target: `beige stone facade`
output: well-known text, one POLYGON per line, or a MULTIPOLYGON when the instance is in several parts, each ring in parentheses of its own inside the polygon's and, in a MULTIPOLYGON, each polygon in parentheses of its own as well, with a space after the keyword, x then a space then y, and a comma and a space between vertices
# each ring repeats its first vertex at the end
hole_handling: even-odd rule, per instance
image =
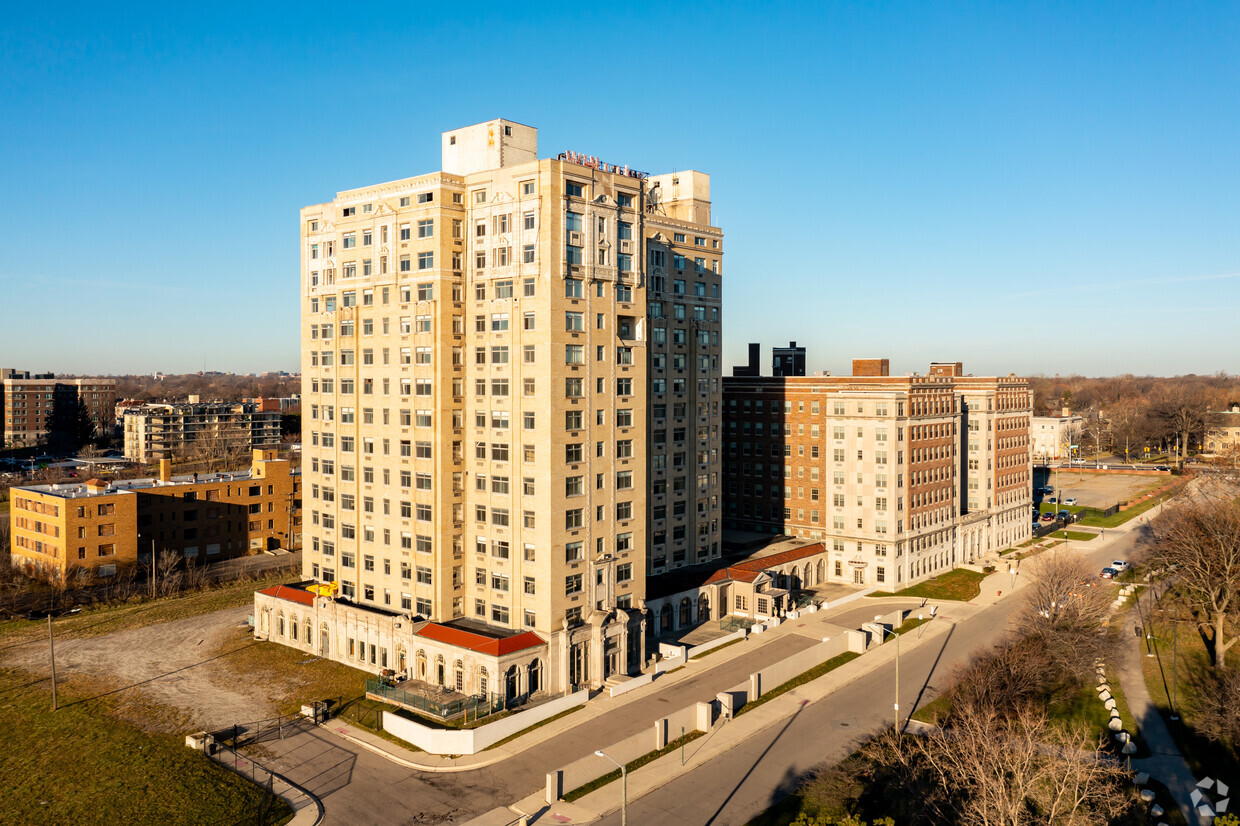
POLYGON ((645 659, 642 600, 646 575, 719 555, 719 386, 721 231, 710 225, 709 177, 696 171, 651 177, 571 152, 539 160, 535 128, 497 120, 442 134, 443 171, 340 193, 333 201, 302 209, 303 466, 308 491, 304 573, 309 580, 337 584, 335 605, 439 623, 478 624, 503 637, 532 631, 547 642, 545 687, 556 691, 638 669, 645 659))
POLYGON ((963 375, 959 365, 935 365, 929 375, 889 376, 869 359, 858 364, 862 375, 777 378, 732 378, 725 380, 725 477, 726 526, 742 530, 782 533, 823 542, 832 551, 825 581, 899 588, 1027 538, 1032 497, 1029 440, 1030 395, 1027 382, 1014 376, 982 378, 963 375))
POLYGON ((96 436, 110 435, 116 391, 114 379, 96 378, 56 379, 53 374, 32 375, 27 372, 6 369, 0 372, 0 448, 6 449, 33 446, 46 441, 52 421, 53 409, 57 403, 82 399, 96 427, 96 436))
POLYGON ((165 459, 158 478, 15 487, 11 489, 12 562, 45 580, 83 585, 121 573, 143 561, 149 563, 152 546, 158 555, 169 550, 196 563, 213 562, 290 544, 301 528, 301 476, 272 450, 255 450, 250 469, 218 474, 173 476, 165 459))

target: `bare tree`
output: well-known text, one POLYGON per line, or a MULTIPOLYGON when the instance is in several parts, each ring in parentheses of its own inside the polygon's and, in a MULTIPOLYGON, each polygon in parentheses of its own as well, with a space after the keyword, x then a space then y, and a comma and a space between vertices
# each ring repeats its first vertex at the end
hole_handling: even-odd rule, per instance
POLYGON ((1126 460, 1130 460, 1132 451, 1140 452, 1148 436, 1147 406, 1142 400, 1126 398, 1117 401, 1109 406, 1106 411, 1106 421, 1112 450, 1119 454, 1121 446, 1126 460))
POLYGON ((187 447, 189 458, 204 462, 210 471, 233 469, 240 465, 249 446, 248 434, 238 427, 222 422, 207 423, 187 447))
POLYGON ((179 590, 181 573, 178 569, 182 558, 175 552, 166 549, 158 555, 155 567, 156 587, 158 594, 163 595, 171 594, 179 590))
POLYGON ((1105 739, 1050 722, 1044 712, 1027 707, 1008 717, 991 708, 975 707, 954 712, 945 725, 933 728, 917 736, 903 736, 890 729, 863 747, 863 753, 876 763, 896 769, 898 773, 931 781, 943 793, 929 798, 926 804, 937 808, 929 820, 976 826, 1020 826, 1049 823, 1077 826, 1107 822, 1135 804, 1123 788, 1128 773, 1104 752, 1105 739))
POLYGON ((1157 540, 1155 554, 1166 564, 1175 565, 1178 587, 1198 614, 1199 626, 1210 643, 1215 668, 1224 669, 1226 653, 1240 638, 1240 510, 1232 503, 1213 500, 1197 500, 1169 512, 1158 519, 1155 525, 1157 540))
POLYGON ((1028 566, 1029 584, 1023 593, 1018 622, 1032 633, 1058 632, 1069 630, 1097 630, 1108 613, 1111 595, 1101 586, 1091 564, 1069 552, 1060 551, 1039 556, 1036 563, 1028 566))

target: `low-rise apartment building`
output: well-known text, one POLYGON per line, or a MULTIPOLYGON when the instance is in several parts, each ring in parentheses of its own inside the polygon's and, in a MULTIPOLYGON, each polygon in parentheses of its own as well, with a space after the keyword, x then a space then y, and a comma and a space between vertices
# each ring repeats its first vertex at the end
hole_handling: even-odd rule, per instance
POLYGON ((960 363, 934 364, 928 375, 889 376, 886 359, 855 362, 853 376, 828 376, 725 379, 725 528, 784 534, 823 542, 832 552, 825 581, 902 587, 1025 538, 1029 532, 1028 511, 1032 500, 1029 437, 1030 392, 1026 381, 1015 376, 982 378, 964 375, 960 363))
POLYGON ((213 562, 279 547, 292 548, 292 539, 300 532, 301 476, 287 460, 277 459, 275 450, 255 450, 249 470, 205 475, 172 476, 168 459, 161 461, 160 475, 155 478, 11 487, 11 557, 14 564, 39 577, 56 583, 87 583, 118 573, 167 550, 198 562, 213 562))
POLYGON ((1072 458, 1074 447, 1079 445, 1084 426, 1084 417, 1077 415, 1069 415, 1065 410, 1065 415, 1054 417, 1031 417, 1030 435, 1032 455, 1038 462, 1072 458))
POLYGON ((281 439, 281 414, 277 401, 267 404, 251 402, 221 403, 152 404, 124 410, 124 454, 126 458, 145 463, 162 459, 183 458, 197 451, 220 453, 243 451, 276 445, 281 439))
POLYGON ((56 378, 53 373, 37 374, 5 368, 0 370, 0 448, 8 449, 33 446, 45 442, 54 426, 53 416, 57 405, 75 405, 80 398, 96 427, 95 436, 109 435, 116 392, 116 380, 101 378, 56 378))

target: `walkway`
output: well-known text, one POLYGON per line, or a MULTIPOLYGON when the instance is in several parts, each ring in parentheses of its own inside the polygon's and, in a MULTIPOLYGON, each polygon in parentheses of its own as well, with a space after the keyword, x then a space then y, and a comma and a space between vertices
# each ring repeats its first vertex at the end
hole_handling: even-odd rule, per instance
MULTIPOLYGON (((1142 662, 1145 652, 1141 639, 1121 633, 1121 644, 1115 665, 1125 698, 1141 734, 1151 753, 1149 757, 1131 761, 1133 770, 1148 773, 1151 778, 1166 785, 1189 825, 1206 823, 1189 804, 1189 796, 1197 781, 1181 754, 1162 717, 1150 698, 1142 671, 1142 662)), ((1125 617, 1124 628, 1143 624, 1135 606, 1125 617)))

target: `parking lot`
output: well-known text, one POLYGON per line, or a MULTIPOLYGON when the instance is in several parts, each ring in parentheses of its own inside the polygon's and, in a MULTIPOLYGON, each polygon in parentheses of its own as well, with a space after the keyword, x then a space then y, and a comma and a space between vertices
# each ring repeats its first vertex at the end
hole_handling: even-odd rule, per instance
POLYGON ((1171 477, 1167 474, 1151 475, 1130 474, 1119 472, 1085 472, 1067 469, 1053 470, 1034 470, 1034 490, 1048 484, 1055 486, 1055 493, 1045 496, 1035 492, 1034 503, 1048 501, 1050 495, 1060 498, 1076 498, 1076 505, 1104 509, 1117 503, 1127 501, 1140 493, 1160 487, 1170 481, 1171 477))

